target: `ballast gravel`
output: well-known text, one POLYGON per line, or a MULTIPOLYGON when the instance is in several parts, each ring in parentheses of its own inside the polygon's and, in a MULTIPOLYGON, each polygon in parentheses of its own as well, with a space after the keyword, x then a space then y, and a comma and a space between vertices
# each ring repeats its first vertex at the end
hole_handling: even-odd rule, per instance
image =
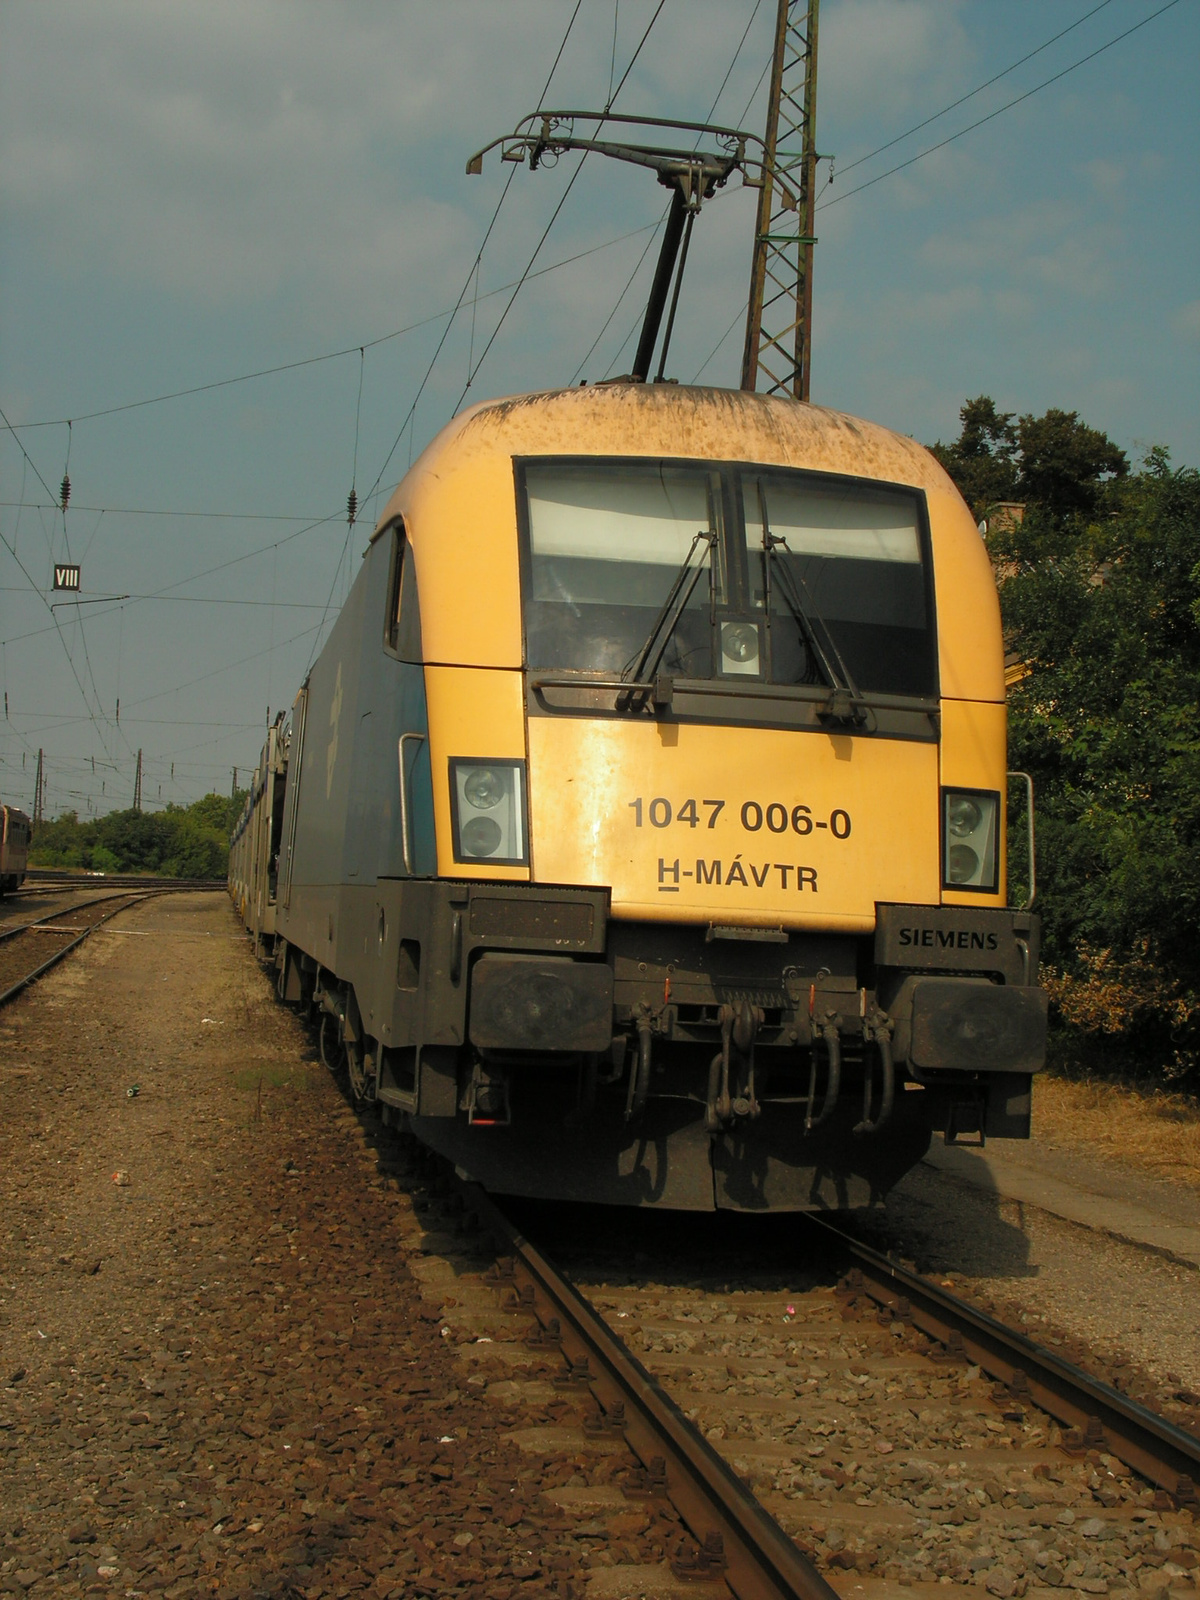
POLYGON ((0 1016, 0 1198, 0 1595, 219 1597, 470 1596, 479 1600, 621 1593, 621 1571, 657 1572, 681 1544, 671 1517, 627 1503, 616 1485, 630 1458, 582 1450, 573 1401, 561 1402, 535 1360, 511 1397, 485 1391, 498 1372, 460 1358, 476 1334, 452 1331, 410 1271, 412 1205, 378 1163, 296 1019, 277 1004, 221 894, 160 898, 126 915, 0 1016), (566 1431, 561 1449, 520 1433, 566 1431), (598 1505, 573 1506, 570 1493, 600 1495, 598 1505))

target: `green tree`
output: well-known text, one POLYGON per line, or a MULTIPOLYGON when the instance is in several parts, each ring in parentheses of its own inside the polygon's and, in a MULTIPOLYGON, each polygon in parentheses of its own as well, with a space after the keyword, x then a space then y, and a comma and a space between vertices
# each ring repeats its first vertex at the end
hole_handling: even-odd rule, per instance
POLYGON ((1076 516, 1093 514, 1101 504, 1107 486, 1128 474, 1126 455, 1106 435, 1080 421, 1078 413, 1051 408, 1041 416, 1000 413, 989 395, 966 401, 960 411, 960 436, 948 445, 937 442, 930 448, 952 478, 978 518, 999 502, 1022 502, 1036 506, 1043 516, 1061 526, 1076 516))
POLYGON ((92 871, 155 874, 171 877, 223 877, 227 871, 230 833, 245 801, 245 790, 229 798, 211 794, 187 807, 169 805, 161 812, 145 813, 129 809, 81 823, 73 811, 36 827, 31 845, 31 862, 36 865, 75 868, 92 871))
POLYGON ((1018 426, 1019 473, 1016 498, 1035 503, 1059 524, 1070 517, 1093 514, 1099 504, 1105 483, 1128 474, 1127 456, 1104 434, 1079 421, 1078 413, 1049 409, 1042 417, 1022 416, 1018 426))
POLYGON ((1200 902, 1200 478, 1193 469, 1172 470, 1165 450, 1152 450, 1140 472, 1128 476, 1119 451, 1072 413, 1047 413, 1043 430, 1026 429, 1021 471, 1047 498, 1029 500, 1023 524, 997 529, 988 543, 1002 573, 1001 598, 1007 641, 1025 660, 1029 675, 1010 692, 1010 765, 1030 771, 1037 791, 1039 884, 1052 992, 1058 1002, 1060 1050, 1130 1071, 1162 1067, 1200 1087, 1200 981, 1195 945, 1200 902))
POLYGON ((1016 460, 1017 436, 1012 414, 999 413, 991 397, 981 396, 965 402, 960 411, 961 431, 958 439, 948 446, 939 441, 930 448, 954 481, 975 514, 981 517, 990 505, 1017 499, 1018 464, 1016 460))

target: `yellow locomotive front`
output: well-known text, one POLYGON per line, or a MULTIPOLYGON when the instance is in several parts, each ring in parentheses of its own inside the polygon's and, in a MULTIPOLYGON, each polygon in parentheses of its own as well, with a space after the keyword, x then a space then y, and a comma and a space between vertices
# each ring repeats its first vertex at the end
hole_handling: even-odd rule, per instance
POLYGON ((421 1136, 498 1191, 696 1208, 825 1208, 877 1201, 926 1149, 931 1132, 1027 1136, 1030 1074, 1042 1063, 1046 1006, 1036 983, 1036 919, 1005 906, 1005 688, 998 606, 989 561, 967 508, 930 454, 906 438, 824 409, 740 392, 623 384, 486 404, 448 427, 407 475, 382 520, 413 574, 406 601, 394 582, 386 625, 396 632, 406 603, 424 688, 420 773, 397 752, 405 868, 373 886, 393 981, 421 996, 415 1007, 362 982, 350 1025, 375 1043, 369 1092, 406 1112, 421 1136))

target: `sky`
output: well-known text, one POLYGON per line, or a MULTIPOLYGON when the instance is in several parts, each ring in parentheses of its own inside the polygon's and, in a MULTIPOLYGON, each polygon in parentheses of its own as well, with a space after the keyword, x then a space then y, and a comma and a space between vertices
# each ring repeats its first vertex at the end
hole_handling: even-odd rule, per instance
MULTIPOLYGON (((578 157, 530 173, 488 157, 481 176, 465 176, 466 158, 538 106, 601 108, 619 83, 616 111, 719 121, 762 133, 775 0, 274 0, 0 0, 0 681, 0 798, 31 808, 38 749, 44 752, 47 815, 93 815, 132 804, 138 750, 147 809, 226 791, 256 763, 266 722, 291 702, 347 591, 376 515, 412 458, 463 403, 628 371, 666 197, 648 172, 591 157, 563 201, 578 157), (51 592, 53 563, 81 562, 80 607, 51 592), (524 286, 495 329, 558 204, 563 203, 524 286), (66 517, 55 506, 64 473, 72 484, 66 517), (351 485, 361 501, 357 526, 346 525, 351 485)), ((822 0, 816 138, 822 156, 814 274, 813 399, 930 442, 955 436, 963 400, 985 392, 1011 413, 1074 410, 1138 459, 1151 444, 1167 445, 1177 465, 1200 465, 1199 3, 1152 0, 822 0)), ((722 385, 738 384, 756 196, 733 181, 697 220, 667 374, 722 385)))

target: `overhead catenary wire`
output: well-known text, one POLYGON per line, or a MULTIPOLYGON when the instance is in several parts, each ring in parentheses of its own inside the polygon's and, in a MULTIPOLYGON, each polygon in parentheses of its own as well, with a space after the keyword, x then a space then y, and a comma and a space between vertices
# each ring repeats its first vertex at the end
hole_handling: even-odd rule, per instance
MULTIPOLYGON (((260 546, 166 585, 160 590, 141 598, 155 599, 169 594, 173 590, 256 558, 336 520, 343 514, 340 509, 321 518, 312 520, 300 528, 267 545, 260 546)), ((7 636, 6 643, 15 643, 26 639, 40 636, 52 630, 43 628, 21 634, 7 636)), ((113 610, 120 609, 123 613, 126 602, 122 602, 119 608, 114 605, 109 611, 97 611, 93 616, 100 618, 112 614, 113 610)), ((42 598, 40 591, 34 590, 42 598)))
MULTIPOLYGON (((118 597, 122 602, 131 601, 249 606, 254 607, 275 607, 282 609, 321 610, 320 603, 250 598, 242 596, 205 596, 175 595, 149 592, 145 593, 132 592, 118 597)), ((29 593, 23 586, 0 585, 0 593, 29 593)), ((114 599, 108 596, 96 596, 96 603, 114 599)), ((57 604, 64 605, 86 602, 64 601, 57 604)))
MULTIPOLYGON (((1067 72, 1073 71, 1077 67, 1108 49, 1118 42, 1134 32, 1163 13, 1171 9, 1174 4, 1177 4, 1177 0, 1170 0, 1170 3, 1162 6, 1150 16, 1143 19, 1132 27, 1128 29, 1123 33, 1118 35, 1116 39, 1111 40, 1089 55, 1082 58, 1081 61, 1073 63, 1065 69, 1063 73, 1057 74, 1045 80, 1045 83, 1036 86, 1025 94, 1018 96, 996 111, 965 128, 952 136, 952 138, 958 138, 989 121, 996 116, 1020 103, 1031 95, 1036 93, 1042 88, 1056 81, 1067 72)), ((962 96, 948 107, 946 107, 942 113, 935 113, 935 117, 927 118, 923 123, 916 125, 916 128, 908 130, 904 134, 898 135, 895 140, 889 141, 887 145, 879 147, 879 151, 873 152, 852 164, 857 165, 868 160, 873 156, 899 142, 929 123, 935 120, 936 116, 942 115, 947 111, 953 110, 955 106, 959 105, 970 98, 970 95, 962 96)), ((937 149, 944 147, 944 144, 951 142, 949 139, 937 145, 931 146, 929 150, 920 152, 913 160, 918 160, 923 158, 926 154, 931 154, 937 149)), ((1071 28, 1077 27, 1090 16, 1103 9, 1103 6, 1095 6, 1082 18, 1076 23, 1071 24, 1071 28)), ((890 170, 889 173, 881 174, 879 178, 873 179, 872 182, 876 182, 885 176, 890 176, 894 172, 901 170, 908 165, 913 164, 910 162, 906 162, 897 167, 890 170)), ((993 83, 1005 74, 1001 73, 995 75, 977 90, 971 91, 971 94, 977 94, 989 84, 993 83)), ((730 332, 736 327, 741 315, 739 312, 739 315, 730 326, 730 330, 723 337, 716 348, 719 350, 730 332)), ((178 596, 179 600, 191 600, 202 601, 207 597, 200 597, 178 596)), ((847 194, 845 195, 840 195, 825 203, 836 203, 845 198, 851 197, 847 194)), ((476 271, 474 285, 475 290, 478 291, 479 285, 479 274, 477 269, 476 271)), ((361 383, 361 372, 362 352, 366 346, 354 346, 360 350, 360 385, 361 383)), ((1059 34, 1054 36, 1055 40, 1061 37, 1066 33, 1071 32, 1070 28, 1061 30, 1059 34)), ((196 515, 228 515, 223 513, 193 513, 196 515)), ((1031 57, 1039 52, 1035 51, 1028 56, 1021 58, 1023 62, 1031 57)), ((605 330, 611 325, 612 313, 605 325, 605 330)), ((247 559, 257 552, 251 552, 248 556, 236 558, 240 560, 247 559)), ((26 471, 26 462, 23 458, 22 465, 22 472, 26 471)), ((278 546, 271 545, 263 547, 265 549, 274 549, 278 546)), ((614 310, 614 314, 619 308, 620 300, 614 310)), ((147 596, 143 598, 149 599, 158 598, 153 596, 147 596)), ((71 509, 84 509, 81 507, 77 507, 73 505, 71 509)), ((194 580, 186 579, 180 581, 184 583, 194 580)), ((547 271, 552 270, 551 268, 544 268, 540 271, 547 271)), ((527 276, 532 277, 539 274, 531 273, 527 276)), ((859 188, 869 187, 871 185, 865 184, 859 188)), ((1046 46, 1039 46, 1039 50, 1046 48, 1046 46)), ((857 188, 850 192, 860 192, 857 188)), ((262 604, 263 602, 246 602, 262 604)), ((1104 0, 1105 4, 1109 3, 1109 0, 1104 0)), ((188 513, 177 513, 180 515, 184 515, 188 513)), ((1010 71, 1013 69, 1009 68, 1004 71, 1010 71)), ((843 168, 843 173, 848 169, 843 168)), ((78 536, 79 531, 77 528, 76 532, 78 536)), ((44 633, 51 630, 45 629, 44 633)), ((6 424, 8 419, 4 418, 6 424)), ((1054 41, 1047 41, 1048 44, 1054 41)), ((1016 63, 1013 65, 1018 65, 1021 63, 1016 63)), ((315 358, 318 359, 327 359, 325 358, 315 358)), ((705 370, 702 366, 701 371, 705 370)), ((175 514, 173 513, 163 513, 166 514, 175 514)), ((706 360, 705 367, 708 364, 706 360)), ((11 423, 9 426, 11 432, 11 423)), ((230 380, 233 381, 241 381, 239 380, 230 380)), ((22 494, 22 501, 24 497, 22 494)))
POLYGON ((1167 0, 1159 8, 1111 39, 991 112, 902 162, 834 197, 818 201, 815 210, 828 209, 904 170, 995 119, 1104 53, 1179 4, 1181 0, 1167 0))
POLYGON ((1114 0, 1101 0, 1098 4, 1038 46, 957 99, 871 151, 840 168, 842 176, 905 140, 978 95, 1037 56, 1111 4, 1114 0))
MULTIPOLYGON (((452 327, 480 264, 515 175, 515 167, 509 174, 450 316, 393 443, 365 499, 373 500, 397 448, 414 418, 422 395, 444 347, 452 327)), ((348 528, 319 627, 305 669, 305 676, 311 667, 323 634, 324 626, 348 549, 351 530, 348 528)), ((560 43, 539 99, 545 98, 582 6, 582 0, 577 0, 560 43)))
MULTIPOLYGON (((908 168, 951 143, 1000 116, 1099 56, 1178 4, 1180 0, 1167 0, 1167 3, 1105 43, 1072 62, 1058 72, 955 133, 857 186, 836 196, 818 201, 815 210, 821 210, 839 204, 847 199, 908 168)), ((695 383, 703 373, 744 317, 744 309, 737 313, 691 380, 695 383)), ((1103 5, 1095 7, 1077 21, 1082 22, 1101 9, 1103 5)), ((972 96, 967 94, 943 110, 949 110, 972 96)), ((1045 45, 1012 65, 1016 66, 1040 52, 1045 45)), ((908 136, 903 134, 884 146, 879 146, 880 151, 908 136)), ((1013 69, 1009 68, 987 81, 992 83, 1013 69)), ((1065 29, 1045 44, 1051 43, 1072 29, 1065 29)), ((923 126, 944 113, 939 112, 918 127, 923 126)), ((989 86, 985 83, 980 88, 989 86)))
MULTIPOLYGON (((654 231, 597 335, 569 381, 572 386, 576 383, 608 329, 628 294, 650 251, 669 213, 669 204, 663 210, 654 226, 654 231)), ((756 0, 714 99, 704 120, 709 123, 713 117, 736 66, 763 1, 756 0)), ((628 343, 628 334, 618 352, 618 356, 628 343)), ((693 147, 698 148, 702 136, 698 134, 693 147)))
MULTIPOLYGON (((234 511, 212 511, 83 505, 76 505, 77 512, 97 512, 102 515, 141 516, 171 518, 188 518, 257 521, 307 522, 312 513, 296 514, 257 513, 234 511)), ((55 509, 35 501, 0 499, 0 507, 46 510, 55 509)))
MULTIPOLYGON (((377 337, 321 354, 167 392, 77 415, 74 421, 87 421, 166 403, 348 357, 360 351, 370 350, 454 315, 458 305, 432 313, 377 337)), ((620 244, 653 226, 649 224, 619 235, 542 267, 528 275, 531 280, 560 270, 592 255, 620 244)), ((47 418, 6 424, 13 433, 66 425, 67 418, 47 418)), ((479 294, 479 304, 512 290, 515 280, 497 285, 479 294)), ((58 501, 43 481, 43 485, 56 507, 58 501)))
MULTIPOLYGON (((470 286, 472 274, 477 270, 514 178, 516 169, 510 171, 469 271, 440 339, 393 443, 366 498, 371 499, 378 488, 403 437, 414 417, 421 397, 437 362, 470 286)), ((581 8, 582 0, 577 0, 545 83, 539 101, 547 93, 581 8)))
MULTIPOLYGON (((91 669, 84 638, 85 659, 96 697, 95 707, 89 704, 86 690, 80 677, 58 619, 15 549, 4 536, 0 534, 0 539, 29 583, 31 589, 42 602, 49 614, 53 631, 57 633, 82 699, 92 719, 97 725, 98 734, 103 745, 105 735, 99 725, 108 720, 103 713, 91 669)), ((14 439, 24 459, 32 469, 48 495, 52 492, 13 428, 2 408, 0 408, 0 418, 14 439)))
MULTIPOLYGON (((478 361, 472 371, 453 409, 457 413, 503 326, 506 319, 531 272, 541 248, 558 218, 587 159, 586 150, 568 181, 565 189, 531 255, 527 266, 517 283, 478 361)), ((605 114, 610 111, 639 57, 664 7, 665 0, 658 0, 658 4, 622 76, 605 105, 605 114)))

